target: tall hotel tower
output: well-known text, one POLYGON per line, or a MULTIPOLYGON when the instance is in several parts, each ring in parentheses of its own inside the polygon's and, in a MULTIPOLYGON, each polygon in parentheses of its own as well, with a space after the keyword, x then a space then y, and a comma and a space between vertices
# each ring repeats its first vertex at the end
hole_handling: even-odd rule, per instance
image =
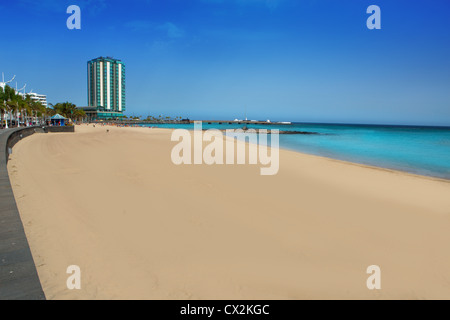
POLYGON ((93 120, 106 120, 119 119, 123 117, 123 113, 126 109, 125 98, 125 65, 122 61, 108 57, 100 57, 95 59, 88 61, 88 107, 84 109, 89 118, 93 120))

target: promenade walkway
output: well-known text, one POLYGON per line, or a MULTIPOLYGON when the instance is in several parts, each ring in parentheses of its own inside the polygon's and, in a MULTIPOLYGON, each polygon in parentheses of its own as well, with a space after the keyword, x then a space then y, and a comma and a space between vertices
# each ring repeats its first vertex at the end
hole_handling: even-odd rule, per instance
POLYGON ((7 168, 7 146, 9 135, 22 134, 25 136, 34 133, 34 128, 14 128, 0 130, 0 300, 43 300, 45 297, 39 279, 34 262, 23 227, 9 179, 7 168), (15 132, 20 130, 20 134, 15 132))

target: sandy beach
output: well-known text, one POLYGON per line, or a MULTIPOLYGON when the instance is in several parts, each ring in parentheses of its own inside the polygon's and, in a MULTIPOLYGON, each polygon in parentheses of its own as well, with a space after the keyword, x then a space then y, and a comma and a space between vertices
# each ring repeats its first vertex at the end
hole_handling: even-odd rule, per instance
POLYGON ((276 176, 260 176, 260 165, 175 166, 170 157, 175 142, 170 141, 171 130, 142 128, 89 127, 77 126, 75 134, 36 134, 19 142, 15 147, 8 168, 16 200, 44 291, 48 299, 450 299, 450 182, 348 163, 280 149, 280 171, 276 176), (66 268, 77 264, 81 269, 82 290, 68 290, 66 268), (380 265, 382 290, 368 290, 366 268, 371 265, 380 265))

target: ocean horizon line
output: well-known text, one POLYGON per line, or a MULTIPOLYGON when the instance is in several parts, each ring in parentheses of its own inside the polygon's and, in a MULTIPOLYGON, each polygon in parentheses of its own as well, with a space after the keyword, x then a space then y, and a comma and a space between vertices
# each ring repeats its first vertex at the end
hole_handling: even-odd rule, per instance
MULTIPOLYGON (((237 120, 214 119, 193 119, 185 118, 192 122, 196 121, 207 122, 214 122, 216 123, 223 122, 223 124, 230 123, 237 124, 241 123, 250 124, 255 123, 260 124, 275 125, 280 124, 287 125, 291 124, 296 125, 339 125, 346 126, 344 125, 355 126, 367 126, 386 127, 390 127, 431 128, 439 128, 450 129, 450 124, 446 125, 430 124, 406 124, 384 123, 367 123, 363 122, 359 123, 349 122, 329 122, 301 121, 279 120, 275 120, 268 122, 265 120, 243 120, 235 121, 237 120)), ((143 123, 173 123, 173 120, 160 122, 156 121, 134 120, 136 124, 143 123)), ((116 122, 114 121, 104 121, 107 122, 116 122)))

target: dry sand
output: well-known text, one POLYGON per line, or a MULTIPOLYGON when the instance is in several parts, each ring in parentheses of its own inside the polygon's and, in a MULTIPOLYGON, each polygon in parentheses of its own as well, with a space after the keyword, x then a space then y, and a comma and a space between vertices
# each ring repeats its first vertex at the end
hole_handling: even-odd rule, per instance
POLYGON ((171 149, 176 143, 170 141, 171 130, 136 128, 107 128, 80 126, 75 134, 37 134, 17 144, 8 167, 16 199, 44 291, 48 299, 364 299, 450 299, 450 183, 397 172, 377 169, 281 150, 279 175, 260 177, 259 166, 174 166, 170 160, 171 149), (382 290, 371 291, 366 288, 366 268, 371 265, 380 265, 382 290), (80 265, 82 290, 67 290, 68 265, 80 265))

